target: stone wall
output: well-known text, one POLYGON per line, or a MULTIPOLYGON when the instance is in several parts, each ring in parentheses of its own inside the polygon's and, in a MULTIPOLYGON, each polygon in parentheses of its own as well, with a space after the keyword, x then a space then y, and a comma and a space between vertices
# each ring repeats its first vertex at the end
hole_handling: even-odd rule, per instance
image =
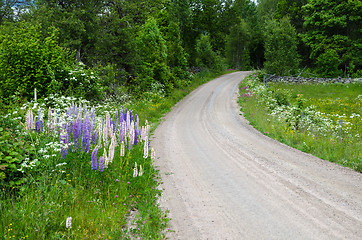
POLYGON ((349 78, 308 78, 298 77, 280 76, 270 76, 264 78, 264 82, 279 82, 298 83, 362 83, 362 78, 353 78, 355 79, 349 78))

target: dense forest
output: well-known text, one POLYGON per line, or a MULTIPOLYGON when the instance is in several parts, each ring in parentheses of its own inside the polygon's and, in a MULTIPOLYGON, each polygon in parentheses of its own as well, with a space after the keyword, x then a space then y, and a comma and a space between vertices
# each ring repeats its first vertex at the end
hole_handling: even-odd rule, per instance
POLYGON ((2 101, 7 102, 14 93, 24 98, 31 98, 35 87, 40 97, 55 92, 96 99, 102 96, 116 96, 125 91, 130 92, 135 96, 139 96, 148 91, 163 91, 167 94, 174 88, 181 88, 191 82, 193 73, 207 69, 216 71, 229 68, 242 70, 263 69, 269 74, 284 75, 303 74, 326 77, 362 77, 362 1, 355 0, 260 0, 256 2, 249 0, 106 0, 102 1, 94 0, 0 0, 0 90, 2 101))

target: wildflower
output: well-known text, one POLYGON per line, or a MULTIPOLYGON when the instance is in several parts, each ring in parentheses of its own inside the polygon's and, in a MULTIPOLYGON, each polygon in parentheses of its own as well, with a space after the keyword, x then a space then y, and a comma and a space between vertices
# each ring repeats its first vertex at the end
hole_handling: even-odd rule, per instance
POLYGON ((72 221, 72 217, 68 217, 66 221, 66 228, 72 229, 70 228, 72 228, 71 225, 72 221))
POLYGON ((107 150, 105 148, 104 150, 104 155, 103 153, 104 163, 104 167, 107 168, 108 168, 109 163, 109 159, 107 154, 107 150))
POLYGON ((29 109, 26 115, 26 122, 27 130, 32 130, 34 122, 33 124, 33 120, 34 121, 33 117, 33 113, 31 109, 29 109))
POLYGON ((96 146, 92 153, 91 159, 92 165, 92 170, 95 171, 97 170, 97 158, 98 146, 96 146))
POLYGON ((90 144, 92 131, 93 129, 93 125, 90 120, 89 118, 89 114, 88 113, 85 117, 84 121, 82 125, 82 141, 81 146, 83 151, 84 149, 84 152, 89 152, 90 148, 90 144))
POLYGON ((133 173, 133 177, 137 177, 138 175, 137 163, 135 161, 135 166, 133 170, 134 170, 133 173))
POLYGON ((155 151, 152 147, 151 152, 151 159, 154 160, 155 160, 156 156, 155 151))
POLYGON ((149 148, 148 144, 149 146, 148 141, 148 136, 145 137, 144 150, 144 154, 143 158, 147 158, 148 156, 149 148))
POLYGON ((73 123, 72 124, 73 136, 73 140, 75 148, 75 150, 76 150, 79 144, 79 140, 81 136, 82 124, 80 113, 79 113, 77 117, 73 123))
POLYGON ((142 176, 143 174, 143 170, 142 165, 140 165, 140 169, 138 175, 138 176, 142 176))
POLYGON ((105 171, 104 170, 104 163, 105 161, 104 156, 101 156, 99 160, 99 166, 98 170, 101 172, 105 171))
POLYGON ((120 156, 124 156, 125 154, 125 146, 124 141, 122 141, 120 149, 120 156))
POLYGON ((109 153, 108 158, 110 162, 112 162, 114 157, 115 145, 115 137, 113 137, 111 141, 111 143, 109 147, 109 153))

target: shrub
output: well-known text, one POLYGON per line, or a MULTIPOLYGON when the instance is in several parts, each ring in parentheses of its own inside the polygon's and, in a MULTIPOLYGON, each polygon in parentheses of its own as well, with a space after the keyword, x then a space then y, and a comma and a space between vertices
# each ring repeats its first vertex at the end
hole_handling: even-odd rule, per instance
POLYGON ((60 47, 57 43, 57 30, 54 28, 47 29, 43 32, 41 25, 37 25, 33 26, 28 23, 20 22, 19 24, 8 26, 3 26, 0 30, 2 33, 0 39, 0 89, 1 96, 5 101, 9 101, 9 96, 17 92, 24 97, 29 99, 32 95, 33 89, 36 88, 39 96, 44 96, 45 94, 57 92, 61 89, 61 79, 63 79, 66 73, 64 69, 72 65, 72 54, 68 51, 60 47))

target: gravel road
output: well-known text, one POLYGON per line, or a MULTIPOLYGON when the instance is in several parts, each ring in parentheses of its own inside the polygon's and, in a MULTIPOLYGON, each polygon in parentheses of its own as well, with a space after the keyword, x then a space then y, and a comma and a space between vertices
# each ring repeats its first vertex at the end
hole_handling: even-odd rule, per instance
POLYGON ((187 240, 198 239, 294 239, 362 239, 362 174, 296 150, 269 138, 254 130, 241 115, 236 102, 238 84, 249 72, 235 72, 218 78, 198 88, 176 105, 156 130, 152 140, 152 146, 156 149, 157 158, 155 162, 161 173, 163 194, 159 202, 163 209, 170 209, 170 230, 167 234, 167 239, 183 239, 187 240))

